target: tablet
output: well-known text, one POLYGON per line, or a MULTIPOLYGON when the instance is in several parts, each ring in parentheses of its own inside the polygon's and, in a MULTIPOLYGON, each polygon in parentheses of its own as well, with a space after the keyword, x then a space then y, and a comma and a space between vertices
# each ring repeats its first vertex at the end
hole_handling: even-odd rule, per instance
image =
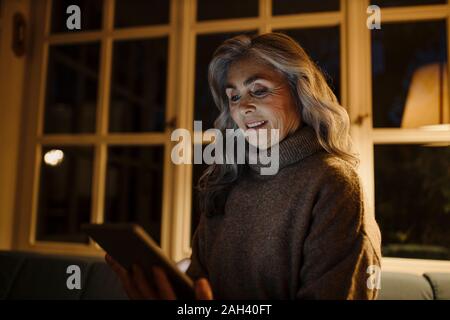
POLYGON ((153 239, 138 225, 130 223, 108 223, 106 224, 83 224, 80 229, 89 236, 103 248, 108 254, 125 268, 130 271, 133 264, 140 265, 150 283, 153 283, 152 266, 159 266, 164 269, 170 281, 178 299, 184 299, 191 300, 195 299, 194 286, 191 278, 179 270, 175 263, 169 258, 166 255, 153 239))

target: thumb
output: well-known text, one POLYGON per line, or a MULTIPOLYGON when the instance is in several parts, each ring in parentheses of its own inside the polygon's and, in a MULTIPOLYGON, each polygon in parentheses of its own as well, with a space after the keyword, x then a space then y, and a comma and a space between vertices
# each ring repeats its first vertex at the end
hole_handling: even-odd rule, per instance
POLYGON ((201 300, 212 300, 213 298, 212 291, 209 283, 207 279, 205 278, 201 278, 195 282, 195 291, 196 299, 201 300))

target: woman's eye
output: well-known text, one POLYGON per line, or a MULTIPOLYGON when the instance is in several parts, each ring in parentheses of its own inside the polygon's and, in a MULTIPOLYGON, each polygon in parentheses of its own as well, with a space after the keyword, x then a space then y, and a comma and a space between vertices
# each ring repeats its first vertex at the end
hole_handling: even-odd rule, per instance
POLYGON ((263 96, 268 93, 267 89, 259 89, 254 91, 251 93, 255 96, 263 96))
POLYGON ((238 101, 240 97, 239 95, 232 95, 230 98, 231 101, 234 102, 238 101))

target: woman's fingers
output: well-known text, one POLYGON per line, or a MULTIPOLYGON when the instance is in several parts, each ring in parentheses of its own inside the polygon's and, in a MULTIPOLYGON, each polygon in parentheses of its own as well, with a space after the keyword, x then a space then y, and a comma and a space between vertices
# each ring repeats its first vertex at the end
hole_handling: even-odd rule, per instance
POLYGON ((146 277, 145 277, 144 273, 140 267, 136 265, 133 265, 132 269, 134 282, 136 286, 141 293, 144 299, 156 299, 159 297, 158 296, 154 289, 150 287, 146 277))
POLYGON ((155 282, 159 292, 159 295, 160 299, 169 300, 175 300, 176 296, 174 292, 171 284, 166 274, 162 268, 154 266, 156 267, 153 267, 153 271, 155 279, 155 282))
MULTIPOLYGON (((105 259, 108 264, 118 276, 128 296, 132 299, 154 299, 175 300, 176 296, 171 284, 165 272, 162 268, 156 266, 152 268, 155 282, 155 288, 149 284, 142 269, 135 264, 132 268, 132 272, 130 273, 110 256, 106 253, 105 259)), ((195 290, 196 298, 202 300, 212 300, 213 298, 212 291, 208 281, 205 277, 195 282, 195 290)))
POLYGON ((132 280, 131 279, 129 272, 124 268, 109 255, 107 253, 105 256, 105 260, 112 269, 118 276, 126 293, 130 299, 141 299, 142 297, 141 293, 140 292, 135 286, 132 280))
POLYGON ((201 278, 195 282, 195 291, 196 299, 201 300, 212 300, 213 298, 212 290, 208 281, 206 278, 201 278))

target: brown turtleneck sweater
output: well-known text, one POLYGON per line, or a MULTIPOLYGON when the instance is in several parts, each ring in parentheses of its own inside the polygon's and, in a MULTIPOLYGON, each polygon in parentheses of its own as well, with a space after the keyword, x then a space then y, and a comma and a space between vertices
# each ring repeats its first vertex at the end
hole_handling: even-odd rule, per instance
POLYGON ((353 167, 343 160, 326 152, 320 145, 312 128, 304 126, 279 143, 279 172, 272 176, 259 175, 260 164, 249 164, 249 169, 232 188, 225 203, 225 214, 211 217, 202 216, 193 238, 191 263, 186 273, 194 279, 203 276, 209 278, 215 299, 376 299, 379 290, 367 288, 368 277, 367 268, 372 265, 380 267, 381 255, 381 237, 379 228, 374 218, 365 212, 360 180, 353 167))

